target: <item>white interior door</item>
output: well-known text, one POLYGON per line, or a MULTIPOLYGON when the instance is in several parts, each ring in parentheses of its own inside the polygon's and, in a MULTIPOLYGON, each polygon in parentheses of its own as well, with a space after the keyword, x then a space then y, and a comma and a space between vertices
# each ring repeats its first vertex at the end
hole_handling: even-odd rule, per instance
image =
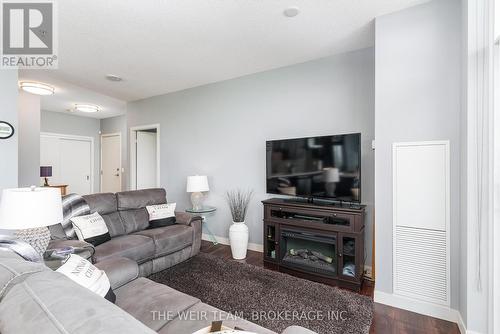
MULTIPOLYGON (((40 166, 52 166, 52 177, 49 177, 49 184, 56 185, 61 184, 60 171, 60 157, 59 142, 59 138, 55 137, 51 137, 41 136, 40 145, 40 166)), ((43 184, 43 180, 42 180, 40 184, 43 184)))
POLYGON ((121 191, 121 135, 106 135, 101 137, 101 192, 113 192, 113 193, 121 191))
POLYGON ((88 194, 92 192, 92 140, 73 138, 64 135, 42 134, 40 141, 40 166, 52 166, 52 176, 49 180, 50 185, 68 185, 67 193, 88 194))
POLYGON ((91 163, 91 142, 82 140, 64 139, 60 139, 60 178, 63 183, 68 185, 68 192, 82 195, 91 193, 91 172, 92 168, 91 163))
POLYGON ((450 302, 450 253, 449 249, 450 241, 450 172, 449 141, 433 141, 427 142, 393 143, 393 288, 394 294, 448 306, 450 302))
POLYGON ((157 186, 157 133, 145 131, 136 131, 136 189, 140 189, 153 188, 157 186))

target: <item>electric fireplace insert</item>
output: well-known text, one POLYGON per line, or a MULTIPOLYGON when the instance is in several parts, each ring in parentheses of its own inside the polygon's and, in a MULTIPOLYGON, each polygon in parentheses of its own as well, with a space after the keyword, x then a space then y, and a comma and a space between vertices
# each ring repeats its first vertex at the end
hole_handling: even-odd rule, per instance
POLYGON ((282 265, 330 276, 337 276, 337 239, 335 235, 329 236, 312 231, 299 230, 293 229, 283 229, 280 236, 281 240, 281 251, 280 255, 282 265))

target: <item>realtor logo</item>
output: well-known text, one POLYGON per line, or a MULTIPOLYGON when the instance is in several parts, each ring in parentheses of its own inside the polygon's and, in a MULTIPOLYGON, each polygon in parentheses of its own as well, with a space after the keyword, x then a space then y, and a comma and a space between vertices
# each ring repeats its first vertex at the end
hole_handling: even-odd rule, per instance
POLYGON ((2 33, 1 68, 8 68, 39 69, 53 69, 57 67, 57 57, 55 54, 56 47, 55 10, 55 5, 54 1, 33 2, 10 0, 1 0, 2 33))

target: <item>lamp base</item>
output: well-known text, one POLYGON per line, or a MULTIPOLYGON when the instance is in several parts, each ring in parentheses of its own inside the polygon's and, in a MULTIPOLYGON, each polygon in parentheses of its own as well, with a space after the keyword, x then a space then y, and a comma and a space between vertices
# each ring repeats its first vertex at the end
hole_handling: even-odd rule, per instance
POLYGON ((44 187, 49 187, 50 186, 48 180, 48 179, 46 176, 44 179, 44 187))
POLYGON ((191 195, 191 200, 193 209, 196 210, 201 210, 203 207, 203 201, 204 195, 200 192, 193 192, 191 195))
POLYGON ((335 182, 329 182, 325 183, 325 188, 326 192, 329 197, 333 197, 335 196, 335 192, 337 183, 335 182))
POLYGON ((15 233, 15 237, 31 245, 42 258, 49 244, 50 240, 50 230, 46 227, 41 227, 37 228, 34 228, 17 230, 15 233))

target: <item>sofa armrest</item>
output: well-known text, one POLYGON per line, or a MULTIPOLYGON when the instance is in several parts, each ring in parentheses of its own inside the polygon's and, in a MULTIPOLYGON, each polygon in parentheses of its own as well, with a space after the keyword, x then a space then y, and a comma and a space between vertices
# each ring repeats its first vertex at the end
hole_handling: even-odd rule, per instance
POLYGON ((77 248, 90 248, 94 249, 93 245, 84 241, 82 241, 75 239, 55 239, 50 241, 47 249, 53 249, 67 247, 69 246, 77 248))
POLYGON ((117 289, 138 278, 139 274, 139 268, 136 262, 132 260, 121 257, 104 260, 96 263, 95 266, 100 269, 104 271, 109 278, 112 290, 117 289))
POLYGON ((202 218, 203 217, 194 215, 184 212, 175 212, 176 222, 176 223, 185 225, 189 226, 194 221, 198 221, 202 222, 202 218))
POLYGON ((287 327, 282 333, 283 334, 317 334, 317 333, 303 327, 299 326, 289 326, 291 327, 287 327))

